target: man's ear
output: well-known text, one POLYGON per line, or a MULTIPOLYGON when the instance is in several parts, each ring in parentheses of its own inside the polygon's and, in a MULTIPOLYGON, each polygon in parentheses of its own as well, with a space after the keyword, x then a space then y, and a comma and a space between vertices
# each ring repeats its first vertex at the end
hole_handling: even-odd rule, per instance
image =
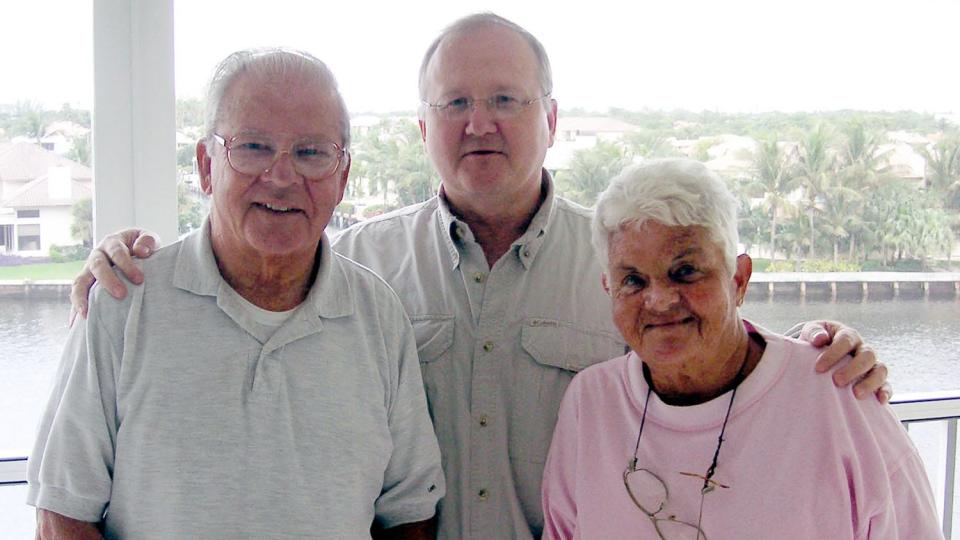
POLYGON ((350 152, 345 150, 345 165, 342 166, 342 171, 339 180, 340 185, 337 203, 338 204, 342 201, 349 178, 349 173, 352 162, 352 158, 350 152))
POLYGON ((557 100, 550 98, 550 109, 547 114, 549 132, 548 147, 552 147, 554 143, 555 138, 558 110, 557 100))
POLYGON ((422 142, 426 143, 427 128, 424 120, 423 113, 418 115, 418 122, 421 134, 422 142))
POLYGON ((212 195, 211 158, 208 151, 205 138, 197 142, 196 147, 196 157, 199 171, 201 190, 207 195, 212 195))

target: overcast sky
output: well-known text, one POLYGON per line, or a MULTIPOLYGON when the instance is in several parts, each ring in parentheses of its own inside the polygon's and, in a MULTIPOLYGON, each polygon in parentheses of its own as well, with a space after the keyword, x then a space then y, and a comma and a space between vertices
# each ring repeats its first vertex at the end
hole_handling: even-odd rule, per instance
MULTIPOLYGON (((344 0, 339 2, 215 0, 176 2, 176 71, 178 96, 198 97, 214 64, 236 48, 279 44, 306 49, 328 62, 337 76, 349 108, 355 112, 384 112, 416 108, 416 75, 423 51, 439 30, 457 16, 488 9, 515 20, 538 36, 547 49, 554 67, 555 94, 562 108, 580 107, 604 112, 608 107, 734 111, 901 110, 960 113, 960 72, 957 68, 959 0, 790 0, 588 1, 561 8, 558 3, 514 0, 375 2, 344 0)), ((6 1, 0 9, 4 22, 0 37, 0 104, 29 98, 54 108, 65 102, 87 108, 92 101, 91 0, 6 1)))

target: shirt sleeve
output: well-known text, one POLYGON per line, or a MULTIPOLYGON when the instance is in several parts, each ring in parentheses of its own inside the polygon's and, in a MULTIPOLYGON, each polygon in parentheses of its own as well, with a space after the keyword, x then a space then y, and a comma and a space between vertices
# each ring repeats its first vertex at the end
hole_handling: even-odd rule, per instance
POLYGON ((891 499, 889 504, 881 511, 870 517, 868 539, 943 539, 934 499, 921 459, 916 452, 909 452, 901 462, 899 468, 890 474, 891 499))
POLYGON ((398 328, 397 341, 391 350, 397 350, 397 378, 388 412, 389 431, 391 435, 393 450, 385 471, 382 491, 375 504, 375 511, 378 522, 386 528, 426 520, 434 516, 437 504, 445 492, 445 484, 441 464, 439 447, 428 412, 413 330, 399 303, 395 299, 395 308, 387 311, 395 316, 395 324, 398 328))
POLYGON ((56 381, 38 430, 37 438, 28 463, 28 504, 83 521, 100 522, 111 497, 114 444, 117 431, 116 398, 113 371, 119 357, 117 348, 100 324, 96 302, 91 302, 89 319, 78 318, 68 337, 59 368, 56 381))
POLYGON ((576 529, 577 517, 576 490, 576 473, 579 469, 578 444, 579 422, 579 384, 575 377, 561 403, 556 426, 544 469, 542 488, 542 498, 544 521, 543 540, 564 540, 574 538, 576 529))

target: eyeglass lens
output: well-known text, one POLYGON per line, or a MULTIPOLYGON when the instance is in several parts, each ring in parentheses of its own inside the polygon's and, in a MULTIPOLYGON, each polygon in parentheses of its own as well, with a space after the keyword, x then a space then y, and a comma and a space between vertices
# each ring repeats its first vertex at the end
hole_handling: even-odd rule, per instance
POLYGON ((330 142, 316 139, 303 139, 295 142, 287 149, 282 149, 271 139, 256 135, 242 134, 231 140, 229 157, 232 165, 239 171, 245 174, 259 174, 272 167, 285 151, 289 153, 295 169, 298 173, 310 178, 322 178, 333 172, 339 162, 341 152, 337 146, 330 142))

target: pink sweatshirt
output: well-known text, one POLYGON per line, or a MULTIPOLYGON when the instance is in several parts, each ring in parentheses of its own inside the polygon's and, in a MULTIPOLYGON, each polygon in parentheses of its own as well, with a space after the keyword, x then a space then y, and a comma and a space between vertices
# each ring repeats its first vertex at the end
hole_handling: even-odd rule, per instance
MULTIPOLYGON (((813 347, 757 328, 768 344, 760 364, 738 388, 714 479, 730 488, 719 488, 705 495, 701 527, 708 539, 942 539, 931 490, 918 453, 890 407, 871 399, 857 401, 849 388, 835 388, 830 377, 816 374, 812 366, 818 353, 813 347)), ((630 500, 621 477, 634 451, 647 387, 638 357, 633 353, 588 368, 573 379, 562 403, 543 478, 544 539, 658 539, 651 520, 630 500)), ((705 474, 715 451, 724 414, 730 401, 729 392, 703 404, 687 407, 668 406, 652 393, 636 465, 656 472, 669 487, 669 499, 658 517, 672 516, 696 524, 703 481, 678 472, 705 474)))

